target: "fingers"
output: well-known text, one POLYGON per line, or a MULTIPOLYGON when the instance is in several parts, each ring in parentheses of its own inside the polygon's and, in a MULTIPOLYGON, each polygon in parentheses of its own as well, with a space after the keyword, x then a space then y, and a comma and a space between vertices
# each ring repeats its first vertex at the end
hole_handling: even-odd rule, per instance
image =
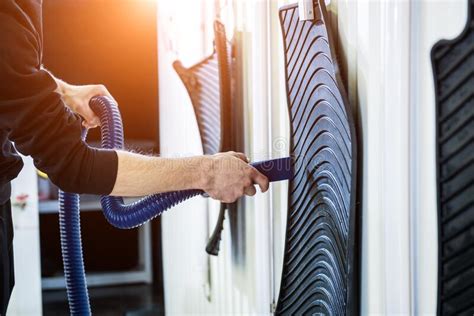
MULTIPOLYGON (((83 125, 88 128, 94 128, 100 126, 100 120, 98 116, 91 110, 89 106, 88 105, 84 111, 84 116, 85 122, 83 122, 83 125)), ((115 100, 105 86, 101 84, 97 85, 93 85, 93 88, 90 93, 89 100, 90 102, 90 99, 96 96, 105 96, 109 97, 113 100, 116 101, 115 100)))
POLYGON ((246 187, 244 190, 244 194, 248 196, 254 196, 256 193, 256 189, 254 185, 253 185, 246 187))
POLYGON ((81 106, 81 111, 78 111, 80 115, 84 118, 83 125, 84 127, 89 128, 94 128, 100 125, 100 121, 98 117, 92 110, 89 106, 88 104, 84 106, 81 106))
POLYGON ((250 166, 250 175, 252 180, 255 184, 259 185, 261 192, 263 192, 263 193, 267 191, 269 187, 269 182, 267 177, 262 174, 256 169, 255 168, 250 166))
POLYGON ((84 120, 82 121, 82 125, 84 128, 91 129, 95 128, 99 126, 100 126, 100 124, 92 123, 87 122, 89 121, 84 120))
MULTIPOLYGON (((251 182, 251 185, 246 184, 245 187, 245 194, 251 196, 255 195, 256 194, 256 190, 253 184, 255 184, 259 185, 261 192, 265 192, 268 190, 269 186, 269 182, 267 177, 262 174, 256 169, 253 167, 249 165, 247 165, 249 169, 249 174, 251 182)), ((228 153, 248 163, 250 162, 249 158, 244 154, 243 153, 235 152, 232 151, 228 153)))
POLYGON ((229 151, 231 152, 226 152, 231 155, 248 163, 249 162, 249 158, 244 154, 239 152, 229 151))
POLYGON ((95 85, 94 88, 94 92, 92 97, 95 96, 106 96, 111 98, 111 99, 115 101, 115 100, 113 97, 104 85, 95 85))

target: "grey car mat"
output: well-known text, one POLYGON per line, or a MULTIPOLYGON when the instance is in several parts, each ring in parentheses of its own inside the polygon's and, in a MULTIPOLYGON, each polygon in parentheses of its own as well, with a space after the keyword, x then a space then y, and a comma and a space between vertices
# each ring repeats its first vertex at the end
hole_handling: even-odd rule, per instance
POLYGON ((434 77, 436 108, 437 177, 438 207, 438 315, 474 315, 474 309, 474 123, 474 21, 473 16, 474 0, 469 0, 468 5, 468 19, 464 31, 456 38, 452 40, 442 40, 435 44, 432 50, 431 55, 434 77))
POLYGON ((286 71, 286 86, 291 126, 291 155, 294 159, 295 178, 290 182, 285 248, 280 293, 275 314, 294 315, 312 314, 331 315, 354 315, 358 313, 358 299, 356 243, 356 137, 354 121, 344 88, 339 77, 337 64, 330 35, 325 4, 323 0, 313 2, 315 19, 300 22, 297 4, 281 8, 279 14, 283 35, 286 71))
MULTIPOLYGON (((209 155, 225 151, 233 150, 233 141, 231 116, 232 111, 231 68, 231 44, 227 41, 224 24, 216 20, 214 23, 214 30, 215 38, 214 42, 215 48, 214 52, 209 56, 200 62, 186 69, 180 61, 174 61, 173 66, 186 88, 191 99, 197 121, 202 143, 204 154, 209 155)), ((215 228, 206 247, 206 251, 212 255, 218 255, 226 208, 233 211, 236 207, 235 203, 233 204, 221 204, 219 215, 215 228)))

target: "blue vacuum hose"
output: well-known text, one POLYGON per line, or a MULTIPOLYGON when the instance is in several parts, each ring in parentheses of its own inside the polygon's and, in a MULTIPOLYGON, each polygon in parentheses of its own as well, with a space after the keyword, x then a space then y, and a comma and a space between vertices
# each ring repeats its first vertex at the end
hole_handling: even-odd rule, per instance
MULTIPOLYGON (((83 259, 80 226, 80 220, 79 195, 60 191, 59 198, 60 209, 59 214, 61 243, 65 277, 70 310, 71 315, 90 315, 91 311, 88 294, 83 259)), ((158 216, 164 211, 179 203, 190 198, 205 193, 200 190, 186 190, 152 195, 145 197, 134 203, 126 205, 121 197, 101 196, 101 203, 105 217, 110 224, 120 229, 130 229, 141 225, 158 216)), ((112 149, 122 149, 124 145, 124 140, 121 116, 115 101, 107 97, 94 97, 90 103, 92 110, 99 116, 101 124, 101 144, 103 148, 112 149)), ((268 177, 270 181, 277 181, 292 178, 291 162, 290 158, 283 158, 254 164, 252 165, 268 177)), ((82 138, 86 138, 85 131, 82 138)))

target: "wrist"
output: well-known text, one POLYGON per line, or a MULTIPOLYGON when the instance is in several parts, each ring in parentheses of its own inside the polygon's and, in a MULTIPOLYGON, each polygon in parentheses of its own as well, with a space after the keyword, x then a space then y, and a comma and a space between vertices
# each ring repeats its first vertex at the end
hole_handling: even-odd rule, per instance
POLYGON ((70 89, 70 85, 62 80, 57 78, 55 79, 58 87, 57 92, 63 97, 69 94, 70 89))
POLYGON ((52 72, 47 69, 42 65, 41 66, 41 70, 42 70, 49 74, 56 84, 56 87, 55 92, 63 96, 64 92, 64 87, 62 86, 66 83, 61 80, 55 77, 52 72))
POLYGON ((212 185, 214 177, 215 162, 213 156, 206 155, 198 157, 197 171, 197 178, 196 187, 199 189, 207 192, 212 185))

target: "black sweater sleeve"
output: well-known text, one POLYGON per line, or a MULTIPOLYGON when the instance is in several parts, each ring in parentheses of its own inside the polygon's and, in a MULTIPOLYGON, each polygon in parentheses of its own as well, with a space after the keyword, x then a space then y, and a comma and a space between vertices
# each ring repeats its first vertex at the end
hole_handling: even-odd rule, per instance
POLYGON ((21 13, 11 15, 0 12, 0 126, 9 132, 8 138, 15 143, 16 149, 23 154, 32 156, 36 167, 49 175, 50 179, 63 190, 69 192, 99 194, 109 194, 112 190, 116 179, 118 164, 117 152, 111 150, 93 149, 81 140, 81 123, 79 118, 69 110, 61 100, 60 95, 54 92, 56 88, 56 83, 49 73, 41 69, 41 44, 35 29, 21 13))

